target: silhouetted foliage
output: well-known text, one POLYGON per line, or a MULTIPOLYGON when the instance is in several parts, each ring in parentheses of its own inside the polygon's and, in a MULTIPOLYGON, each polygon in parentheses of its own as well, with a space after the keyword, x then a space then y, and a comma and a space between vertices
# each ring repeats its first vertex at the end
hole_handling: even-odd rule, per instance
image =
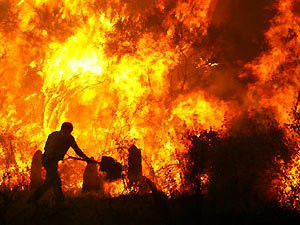
POLYGON ((187 154, 188 160, 186 164, 186 170, 184 174, 186 180, 191 186, 191 188, 196 195, 200 195, 201 183, 202 185, 201 176, 206 172, 208 172, 208 169, 212 166, 208 165, 213 162, 211 162, 211 155, 215 150, 216 147, 220 145, 222 138, 218 133, 218 132, 210 130, 210 131, 203 130, 197 135, 192 132, 187 132, 186 138, 191 140, 191 145, 187 154))
POLYGON ((275 198, 275 188, 272 182, 280 173, 280 168, 276 160, 280 158, 287 162, 289 161, 289 148, 286 143, 284 134, 276 122, 266 119, 262 113, 255 113, 252 117, 245 114, 235 120, 235 124, 230 125, 230 131, 226 136, 220 137, 217 132, 211 131, 202 131, 197 135, 193 135, 189 136, 192 144, 189 150, 188 155, 187 171, 185 173, 186 180, 190 182, 191 187, 195 195, 200 195, 201 183, 201 175, 205 173, 209 173, 208 199, 217 212, 222 211, 250 211, 260 207, 262 202, 266 202, 275 198), (263 121, 258 119, 264 118, 263 121))

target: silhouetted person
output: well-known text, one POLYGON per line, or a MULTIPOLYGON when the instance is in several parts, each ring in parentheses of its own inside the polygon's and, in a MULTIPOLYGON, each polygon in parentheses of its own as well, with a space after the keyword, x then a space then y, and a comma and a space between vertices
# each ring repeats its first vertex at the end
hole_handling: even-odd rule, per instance
POLYGON ((63 159, 69 148, 72 147, 75 151, 78 156, 82 158, 89 163, 93 161, 86 156, 78 146, 74 138, 71 134, 73 130, 73 126, 70 122, 66 122, 62 124, 60 131, 56 131, 50 134, 47 139, 45 147, 45 151, 43 155, 43 165, 46 170, 46 178, 42 185, 29 197, 29 202, 34 202, 38 201, 47 190, 51 187, 53 187, 56 202, 60 202, 64 200, 64 196, 62 190, 62 186, 60 177, 58 173, 58 162, 63 159))
POLYGON ((39 150, 37 150, 33 156, 31 164, 31 170, 30 179, 31 181, 30 186, 31 190, 35 190, 36 189, 41 185, 43 181, 42 176, 42 166, 43 168, 42 161, 43 155, 41 151, 39 150))

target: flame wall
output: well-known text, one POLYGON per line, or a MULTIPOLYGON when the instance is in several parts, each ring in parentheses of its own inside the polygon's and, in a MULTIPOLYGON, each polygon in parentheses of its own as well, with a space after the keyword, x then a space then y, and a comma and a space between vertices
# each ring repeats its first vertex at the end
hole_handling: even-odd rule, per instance
MULTIPOLYGON (((268 0, 241 1, 235 0, 176 0, 141 1, 135 0, 94 0, 78 1, 24 0, 18 1, 0 0, 0 125, 1 131, 0 142, 2 174, 23 172, 26 181, 26 170, 36 149, 42 149, 48 134, 59 128, 62 122, 70 121, 75 125, 74 134, 81 148, 90 156, 99 158, 103 155, 110 155, 125 163, 127 147, 134 143, 142 150, 145 176, 149 176, 166 192, 180 189, 182 173, 177 156, 188 151, 181 138, 187 130, 210 129, 225 133, 228 121, 236 117, 242 112, 267 110, 277 120, 282 127, 293 120, 290 112, 297 100, 299 86, 298 75, 298 63, 299 1, 285 0, 274 1, 268 0), (169 174, 160 174, 161 169, 172 165, 169 174)), ((64 168, 64 184, 69 188, 80 186, 83 164, 75 162, 64 168)), ((112 191, 117 194, 123 190, 117 184, 112 191)), ((20 176, 15 175, 15 185, 20 183, 20 176)))

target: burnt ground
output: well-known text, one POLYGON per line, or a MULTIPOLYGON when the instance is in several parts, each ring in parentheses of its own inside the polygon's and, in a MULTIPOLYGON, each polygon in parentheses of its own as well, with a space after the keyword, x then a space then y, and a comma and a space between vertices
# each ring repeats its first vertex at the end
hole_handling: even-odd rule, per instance
POLYGON ((145 195, 122 196, 114 198, 100 199, 93 195, 68 197, 65 203, 56 206, 51 200, 47 199, 41 200, 38 205, 32 205, 25 203, 29 193, 24 192, 12 193, 2 193, 1 198, 1 202, 0 224, 4 225, 9 224, 51 225, 70 224, 74 225, 81 224, 102 224, 143 225, 152 224, 156 225, 165 224, 202 224, 206 225, 221 224, 235 224, 239 225, 248 224, 299 224, 300 220, 300 215, 294 211, 281 208, 278 204, 274 203, 265 204, 258 209, 241 210, 231 210, 224 208, 218 209, 211 203, 207 199, 197 200, 193 197, 182 196, 176 199, 166 199, 161 196, 145 195))

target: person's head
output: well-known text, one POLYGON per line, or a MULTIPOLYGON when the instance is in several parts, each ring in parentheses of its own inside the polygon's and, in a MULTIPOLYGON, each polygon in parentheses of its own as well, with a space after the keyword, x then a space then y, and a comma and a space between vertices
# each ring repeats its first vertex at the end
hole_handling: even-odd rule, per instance
POLYGON ((73 127, 72 123, 68 122, 64 122, 61 127, 61 131, 64 131, 70 133, 73 131, 73 127))

